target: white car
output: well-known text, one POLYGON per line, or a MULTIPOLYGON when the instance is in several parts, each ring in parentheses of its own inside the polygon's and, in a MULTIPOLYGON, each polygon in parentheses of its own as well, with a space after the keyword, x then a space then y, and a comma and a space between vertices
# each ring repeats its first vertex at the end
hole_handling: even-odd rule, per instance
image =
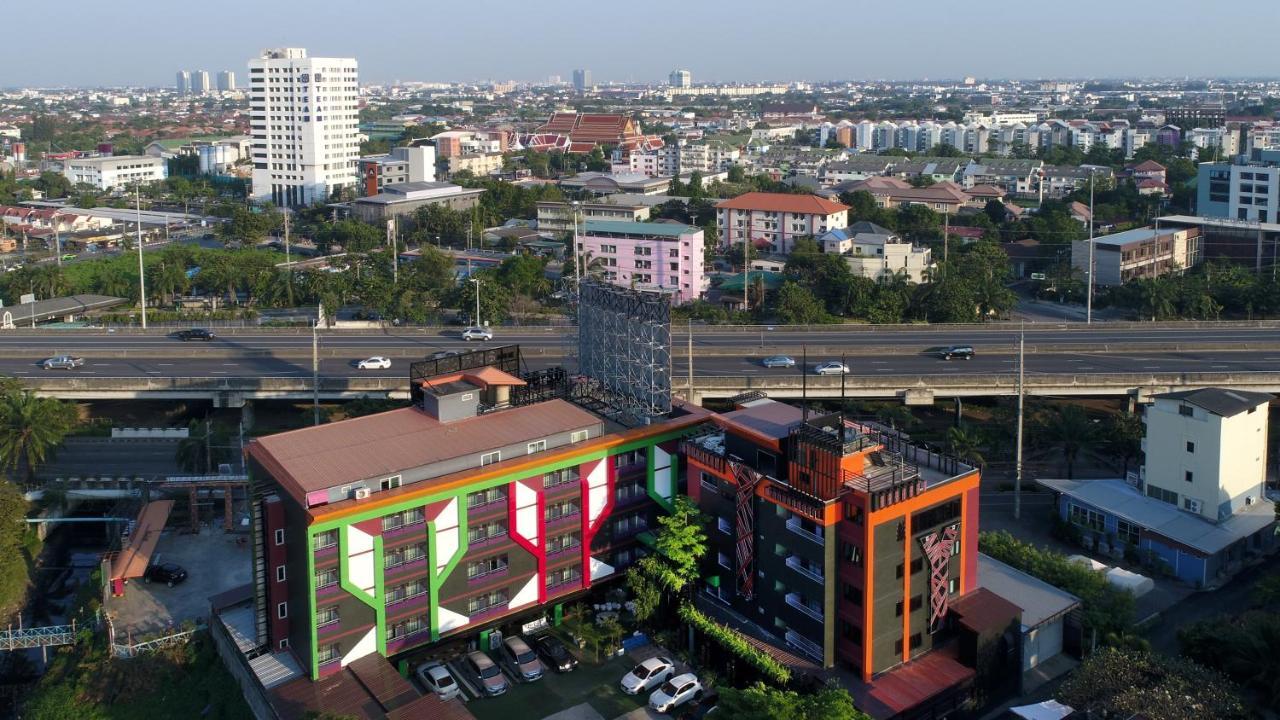
POLYGON ((487 328, 481 327, 469 327, 463 331, 461 335, 462 339, 469 341, 477 339, 490 342, 493 338, 493 332, 487 328))
POLYGON ((387 369, 391 367, 391 360, 384 356, 374 356, 360 361, 357 365, 358 369, 364 370, 387 369))
POLYGON ((701 697, 703 689, 696 675, 688 672, 670 679, 651 694, 649 701, 649 707, 656 712, 666 713, 687 702, 701 697))
POLYGON ((838 361, 829 361, 815 366, 814 372, 819 375, 849 374, 849 370, 847 366, 838 361))
POLYGON ((630 695, 635 695, 650 690, 669 678, 674 674, 675 666, 671 659, 663 657, 654 657, 640 663, 623 677, 620 684, 623 692, 630 695))
POLYGON ((71 370, 84 365, 84 359, 80 357, 65 355, 61 355, 45 359, 42 364, 43 368, 47 370, 54 369, 60 369, 71 370))
POLYGON ((419 679, 427 690, 433 692, 442 700, 450 700, 460 695, 460 687, 448 670, 442 663, 436 661, 423 664, 417 668, 416 673, 419 679))

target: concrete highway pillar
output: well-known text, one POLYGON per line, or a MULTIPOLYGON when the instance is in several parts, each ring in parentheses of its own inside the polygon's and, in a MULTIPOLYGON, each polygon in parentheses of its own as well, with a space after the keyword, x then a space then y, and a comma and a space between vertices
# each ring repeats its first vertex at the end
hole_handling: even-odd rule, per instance
POLYGON ((254 412, 253 401, 246 399, 241 409, 241 423, 245 431, 252 429, 254 422, 254 412))
POLYGON ((960 427, 963 421, 963 403, 961 397, 955 397, 954 400, 955 404, 954 419, 954 423, 956 427, 960 427))

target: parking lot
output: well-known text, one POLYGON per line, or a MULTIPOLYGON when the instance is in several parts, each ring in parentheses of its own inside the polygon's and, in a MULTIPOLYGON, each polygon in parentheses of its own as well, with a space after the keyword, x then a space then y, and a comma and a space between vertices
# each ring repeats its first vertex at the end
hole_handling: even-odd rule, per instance
MULTIPOLYGON (((546 669, 541 679, 529 682, 519 679, 505 663, 498 662, 509 688, 504 694, 494 697, 483 697, 477 680, 465 667, 461 656, 446 662, 449 671, 462 687, 467 708, 479 720, 600 720, 662 718, 667 717, 647 709, 648 691, 632 696, 622 692, 619 685, 621 678, 638 663, 658 652, 653 646, 644 646, 631 653, 596 661, 592 652, 569 648, 579 658, 579 665, 568 673, 559 673, 546 669), (534 707, 541 713, 537 715, 529 713, 534 707)), ((495 651, 487 653, 497 663, 500 654, 495 651)))
POLYGON ((161 584, 148 584, 139 579, 128 581, 123 597, 109 599, 106 609, 111 615, 118 635, 123 642, 126 632, 136 638, 144 635, 152 635, 190 620, 204 620, 208 615, 209 597, 241 585, 251 582, 251 554, 247 543, 237 543, 238 535, 227 534, 221 529, 204 529, 199 535, 180 532, 169 526, 162 534, 151 563, 173 562, 187 570, 188 576, 185 581, 171 588, 161 584))

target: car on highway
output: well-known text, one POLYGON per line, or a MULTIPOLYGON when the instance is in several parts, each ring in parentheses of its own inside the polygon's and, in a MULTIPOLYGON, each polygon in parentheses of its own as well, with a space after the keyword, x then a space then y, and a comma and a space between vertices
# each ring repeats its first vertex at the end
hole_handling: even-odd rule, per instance
POLYGON ((542 659, 544 664, 558 672, 562 673, 571 671, 577 667, 579 661, 569 651, 563 642, 556 635, 545 634, 532 640, 536 652, 542 659))
POLYGON ((357 368, 361 370, 387 369, 391 367, 391 361, 388 357, 382 356, 373 356, 357 362, 357 368))
POLYGON ((486 695, 491 696, 501 695, 507 691, 508 684, 498 665, 484 652, 477 650, 467 654, 464 659, 465 666, 483 690, 486 695))
POLYGON ((969 360, 975 355, 975 351, 973 347, 968 345, 952 345, 941 350, 939 354, 942 359, 947 360, 958 358, 969 360))
POLYGON ((143 578, 145 583, 162 583, 171 588, 187 579, 187 570, 174 563, 159 563, 150 565, 145 570, 143 578))
POLYGON ((43 368, 47 370, 54 369, 61 369, 70 370, 84 365, 85 360, 81 357, 66 355, 59 355, 44 360, 42 364, 43 368))
POLYGON ((836 361, 828 361, 815 366, 813 371, 819 375, 849 374, 849 370, 847 366, 840 362, 836 361))
POLYGON ((211 341, 215 339, 216 335, 208 329, 202 328, 190 328, 192 329, 183 330, 176 333, 175 337, 185 342, 190 341, 211 341))
POLYGON ((653 688, 669 678, 674 674, 675 668, 674 661, 665 657, 657 656, 641 662, 621 679, 620 685, 623 692, 630 695, 635 695, 653 688))
POLYGON ((762 365, 767 368, 790 368, 796 366, 796 361, 792 357, 784 355, 777 355, 764 358, 762 361, 762 365))
POLYGON ((465 329, 461 334, 462 339, 467 341, 476 340, 491 341, 493 338, 493 332, 487 328, 473 326, 465 329))
POLYGON ((667 713, 685 703, 701 697, 703 693, 703 689, 697 677, 692 673, 685 673, 668 680, 652 693, 649 700, 649 707, 656 712, 667 713))
POLYGON ((510 636, 503 639, 500 651, 500 655, 510 671, 525 681, 530 682, 538 680, 542 678, 544 670, 543 666, 537 655, 520 636, 510 636))
POLYGON ((415 672, 423 685, 428 691, 433 692, 442 700, 449 700, 459 696, 461 691, 460 687, 446 667, 440 661, 432 661, 419 666, 415 672))
POLYGON ((441 350, 433 353, 426 358, 428 360, 439 360, 454 356, 461 355, 463 351, 451 350, 441 350))

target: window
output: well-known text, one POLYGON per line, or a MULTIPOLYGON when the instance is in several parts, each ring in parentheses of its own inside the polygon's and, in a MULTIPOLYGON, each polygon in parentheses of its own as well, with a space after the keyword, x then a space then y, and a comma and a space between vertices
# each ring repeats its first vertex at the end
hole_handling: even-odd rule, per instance
POLYGON ((317 627, 321 627, 339 622, 339 609, 336 605, 323 608, 317 611, 316 620, 317 627))
POLYGON ((485 594, 470 598, 468 602, 468 611, 469 615, 475 615, 486 611, 494 607, 505 604, 508 600, 508 596, 506 590, 496 590, 485 594))
POLYGON ((285 534, 283 529, 276 529, 274 533, 275 540, 275 544, 278 546, 284 544, 285 540, 285 534))
POLYGON ((409 598, 419 596, 425 594, 428 590, 425 580, 417 580, 409 583, 396 586, 387 590, 385 597, 385 604, 389 605, 403 600, 409 598))
POLYGON ((1186 482, 1193 482, 1194 480, 1193 471, 1185 471, 1184 478, 1186 482))
POLYGON ((325 588, 337 584, 338 580, 338 573, 335 567, 322 570, 316 572, 316 584, 317 588, 325 588))
POLYGON ((1195 443, 1191 441, 1186 441, 1186 452, 1191 453, 1195 453, 1195 443))
POLYGON ((579 513, 579 506, 577 502, 568 500, 549 504, 545 507, 544 514, 545 520, 552 521, 579 513))
POLYGON ((547 448, 547 441, 544 439, 533 442, 527 443, 527 454, 533 454, 545 451, 547 448))
POLYGON ((557 553, 571 549, 580 545, 580 539, 578 533, 568 533, 549 538, 546 544, 546 551, 548 555, 557 553))
POLYGON ((1081 526, 1100 531, 1105 530, 1105 518, 1100 512, 1074 504, 1070 504, 1069 515, 1071 522, 1081 526))
MULTIPOLYGON (((852 543, 841 542, 841 557, 847 562, 849 562, 856 566, 863 566, 863 557, 860 548, 852 543)), ((902 577, 899 571, 898 577, 902 577)))
POLYGON ((921 609, 922 605, 922 595, 917 595, 911 598, 909 607, 911 612, 913 612, 921 609))
POLYGON ((419 543, 389 550, 384 553, 384 568, 388 568, 397 566, 420 560, 426 556, 426 548, 425 543, 419 543))
POLYGON ((894 648, 894 654, 900 656, 903 650, 903 640, 904 639, 900 638, 895 641, 894 648))
POLYGON ((727 535, 732 535, 732 527, 730 522, 723 517, 718 517, 717 520, 718 531, 727 535))
POLYGON ((335 529, 318 533, 313 536, 313 548, 316 550, 326 549, 337 545, 338 537, 338 531, 335 529))
POLYGON ((505 522, 498 522, 496 521, 472 526, 468 529, 469 543, 476 543, 483 542, 507 533, 507 527, 505 522))
POLYGON ((589 436, 589 431, 585 430, 580 430, 571 432, 570 437, 570 443, 577 443, 587 440, 589 436))
POLYGON ((469 564, 467 568, 467 575, 468 579, 473 579, 504 570, 508 567, 508 556, 504 554, 488 558, 475 562, 469 564))
POLYGON ((544 488, 549 488, 578 481, 580 477, 578 466, 574 466, 544 474, 543 483, 544 488))
POLYGON ((863 594, 862 589, 850 584, 843 584, 843 596, 846 601, 856 606, 861 606, 863 601, 863 594))
POLYGON ((1123 542, 1130 545, 1137 545, 1139 541, 1139 531, 1137 526, 1124 520, 1118 520, 1116 533, 1118 538, 1123 542))
POLYGON ((951 578, 948 582, 948 594, 955 594, 958 592, 959 584, 959 578, 951 578))
POLYGON ((1183 416, 1189 417, 1193 417, 1194 413, 1192 406, 1184 404, 1179 406, 1179 414, 1183 416))
POLYGON ((903 614, 904 606, 903 601, 897 601, 895 605, 895 616, 900 618, 903 614))
POLYGON ((500 487, 494 487, 486 490, 470 493, 467 497, 467 504, 469 508, 473 508, 490 504, 502 501, 506 499, 506 492, 504 488, 500 487))
POLYGON ((718 490, 716 479, 703 470, 700 474, 700 485, 701 487, 711 491, 716 491, 718 490))
POLYGON ((277 615, 279 619, 287 619, 288 613, 287 602, 280 602, 277 607, 277 615))
POLYGON ((919 633, 911 635, 909 641, 909 645, 910 649, 914 649, 919 648, 922 644, 922 635, 919 633))
POLYGON ((384 491, 397 488, 401 485, 401 475, 397 475, 391 477, 382 479, 380 482, 380 490, 384 491))
POLYGON ((621 469, 634 465, 644 464, 646 457, 646 451, 643 449, 632 451, 624 452, 614 456, 615 468, 621 469))
POLYGON ((501 455, 500 451, 495 451, 483 454, 482 453, 480 460, 480 464, 482 467, 487 465, 496 463, 501 460, 501 455))
POLYGON ((412 508, 401 512, 382 517, 382 527, 383 531, 392 531, 410 525, 420 523, 424 521, 424 509, 420 507, 418 508, 412 508))
POLYGON ((339 659, 339 652, 337 643, 322 645, 317 652, 318 664, 323 665, 339 659))
POLYGON ((286 579, 286 566, 282 565, 276 567, 276 582, 284 582, 286 579))
POLYGON ((1178 493, 1171 491, 1152 485, 1148 484, 1146 488, 1146 494, 1150 497, 1176 506, 1178 503, 1178 493))

